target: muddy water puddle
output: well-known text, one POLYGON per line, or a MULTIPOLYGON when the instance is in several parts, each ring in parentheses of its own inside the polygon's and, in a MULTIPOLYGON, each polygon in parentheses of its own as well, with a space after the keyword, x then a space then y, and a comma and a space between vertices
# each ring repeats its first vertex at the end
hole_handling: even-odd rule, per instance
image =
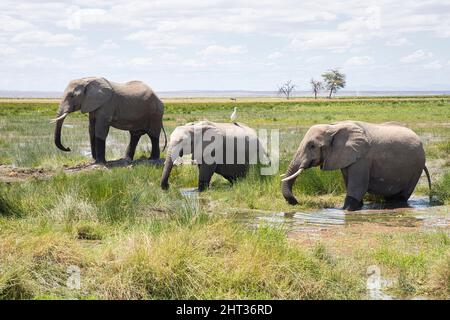
MULTIPOLYGON (((398 228, 435 229, 441 229, 450 230, 450 206, 442 206, 431 203, 427 197, 412 196, 406 205, 397 205, 377 203, 369 203, 365 205, 362 210, 355 212, 350 212, 339 209, 330 208, 315 210, 288 212, 270 212, 266 211, 236 208, 231 210, 233 215, 237 221, 252 228, 256 228, 262 226, 267 226, 282 227, 288 234, 297 233, 319 234, 323 231, 331 230, 348 226, 367 225, 379 226, 385 228, 394 227, 398 228)), ((198 208, 204 204, 204 199, 201 198, 195 188, 179 189, 186 201, 191 207, 198 208)))
POLYGON ((315 233, 336 228, 361 224, 370 224, 388 227, 419 228, 450 228, 450 207, 446 206, 432 206, 427 197, 413 197, 406 206, 399 207, 390 205, 376 204, 368 204, 364 206, 362 210, 355 212, 349 212, 338 209, 322 209, 313 211, 293 212, 265 213, 237 213, 237 220, 252 227, 258 227, 262 225, 269 225, 283 228, 289 233, 315 233))

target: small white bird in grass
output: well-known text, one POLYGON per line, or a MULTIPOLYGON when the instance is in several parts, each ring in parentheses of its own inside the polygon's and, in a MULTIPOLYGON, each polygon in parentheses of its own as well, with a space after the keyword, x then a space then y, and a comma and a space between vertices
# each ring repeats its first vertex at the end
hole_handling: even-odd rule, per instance
POLYGON ((231 121, 234 123, 236 123, 237 115, 237 107, 234 107, 234 110, 230 117, 231 121))

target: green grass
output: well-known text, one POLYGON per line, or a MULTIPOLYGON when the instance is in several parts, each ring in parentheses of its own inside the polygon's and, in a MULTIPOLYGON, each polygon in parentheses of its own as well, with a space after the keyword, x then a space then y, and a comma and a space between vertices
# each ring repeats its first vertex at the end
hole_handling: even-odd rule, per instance
MULTIPOLYGON (((0 102, 0 164, 22 167, 42 167, 52 171, 55 175, 45 180, 33 179, 21 182, 0 185, 0 298, 52 299, 63 298, 94 299, 214 299, 360 299, 366 297, 365 286, 367 265, 377 264, 382 268, 383 275, 396 281, 390 290, 399 296, 423 295, 449 299, 449 267, 450 247, 448 233, 425 229, 399 233, 379 233, 368 247, 361 240, 352 242, 352 251, 344 253, 334 251, 327 241, 308 246, 300 245, 282 229, 267 225, 253 229, 239 223, 233 213, 255 209, 276 212, 341 206, 345 192, 340 171, 327 172, 314 169, 308 170, 298 178, 294 191, 301 204, 296 207, 288 206, 280 194, 280 176, 260 176, 257 168, 252 168, 248 176, 232 185, 219 176, 214 176, 211 188, 199 196, 200 208, 193 207, 180 195, 179 188, 197 187, 197 169, 192 166, 175 167, 171 176, 169 191, 159 189, 161 167, 140 165, 132 168, 116 168, 109 170, 95 170, 74 174, 63 173, 63 167, 91 161, 84 153, 89 149, 86 116, 79 114, 70 115, 63 130, 63 143, 72 148, 72 153, 61 153, 53 144, 53 126, 47 123, 49 118, 54 117, 57 107, 54 103, 0 102), (77 265, 81 271, 81 290, 72 290, 67 287, 67 267, 77 265)), ((238 106, 239 120, 257 128, 280 129, 280 172, 284 172, 304 133, 310 125, 348 119, 376 122, 398 121, 414 129, 423 139, 434 181, 433 192, 435 197, 450 204, 450 181, 449 164, 450 119, 449 97, 399 99, 383 98, 291 101, 251 101, 234 104, 222 102, 170 102, 166 104, 165 123, 169 135, 175 126, 191 121, 206 118, 215 121, 227 121, 233 106, 238 106)), ((129 134, 112 129, 107 144, 107 158, 116 159, 124 154, 129 134)), ((138 156, 148 155, 149 140, 145 139, 139 145, 138 156)), ((425 181, 421 181, 417 193, 427 194, 425 181)), ((333 243, 342 241, 338 236, 333 243)))
POLYGON ((411 233, 393 236, 384 238, 379 247, 372 250, 372 257, 375 263, 382 265, 393 274, 396 281, 394 285, 390 288, 391 292, 399 296, 416 296, 427 295, 443 297, 449 297, 450 293, 450 236, 444 232, 431 233, 417 232, 411 232, 411 233))
POLYGON ((450 172, 446 172, 443 176, 437 183, 434 188, 434 195, 439 199, 443 201, 448 204, 450 203, 450 172))

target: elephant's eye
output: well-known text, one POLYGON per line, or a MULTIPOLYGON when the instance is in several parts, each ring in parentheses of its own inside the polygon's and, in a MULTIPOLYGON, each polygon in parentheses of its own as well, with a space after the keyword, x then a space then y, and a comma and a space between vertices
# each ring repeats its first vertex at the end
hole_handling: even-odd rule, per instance
POLYGON ((314 149, 315 147, 314 143, 313 145, 312 143, 310 146, 310 149, 314 149))

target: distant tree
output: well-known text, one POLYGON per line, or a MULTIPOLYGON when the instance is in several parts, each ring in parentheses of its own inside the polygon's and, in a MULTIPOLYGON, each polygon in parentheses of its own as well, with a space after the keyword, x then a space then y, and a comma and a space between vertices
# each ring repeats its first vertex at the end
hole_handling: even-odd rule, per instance
POLYGON ((337 70, 337 69, 333 69, 329 71, 322 74, 322 76, 324 80, 326 89, 329 90, 329 96, 327 97, 331 98, 332 94, 336 94, 336 92, 340 89, 345 87, 346 83, 346 76, 342 73, 337 70))
POLYGON ((289 101, 291 95, 296 85, 290 80, 279 86, 278 94, 284 94, 289 101))
POLYGON ((320 90, 324 89, 323 88, 323 86, 322 82, 318 81, 317 81, 312 78, 310 81, 311 87, 312 87, 312 91, 314 95, 314 98, 317 99, 317 95, 319 94, 320 90))

